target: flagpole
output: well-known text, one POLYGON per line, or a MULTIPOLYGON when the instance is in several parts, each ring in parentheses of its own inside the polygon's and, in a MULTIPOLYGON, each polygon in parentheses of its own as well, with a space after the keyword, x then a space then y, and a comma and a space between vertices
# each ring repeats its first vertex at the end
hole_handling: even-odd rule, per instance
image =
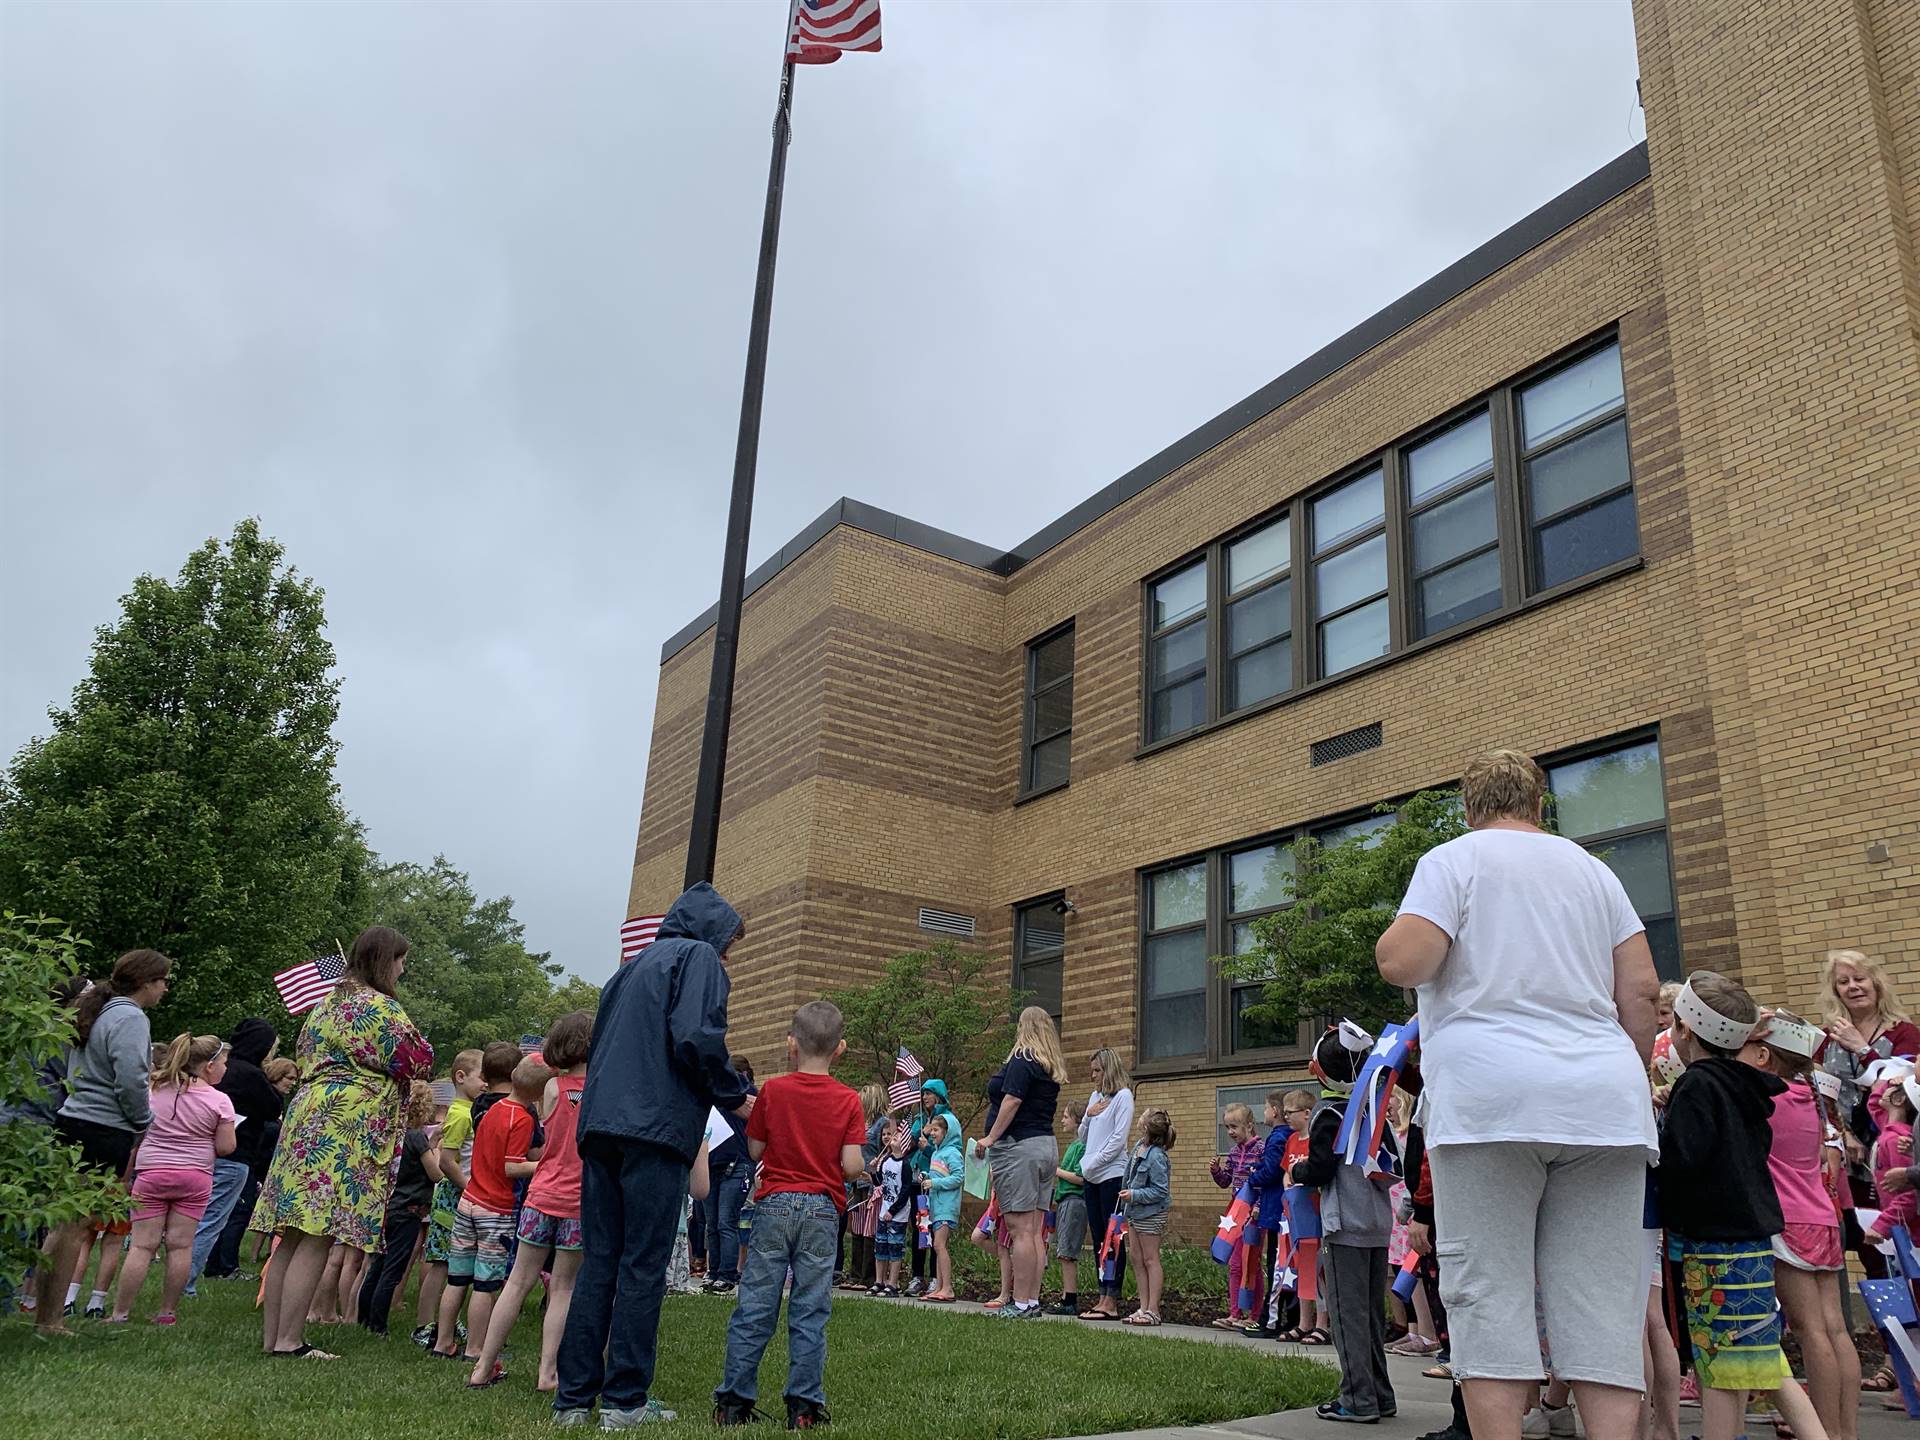
POLYGON ((771 311, 790 124, 794 63, 790 53, 783 61, 754 294, 708 694, 700 757, 696 777, 685 881, 687 887, 713 879, 744 587, 771 311))

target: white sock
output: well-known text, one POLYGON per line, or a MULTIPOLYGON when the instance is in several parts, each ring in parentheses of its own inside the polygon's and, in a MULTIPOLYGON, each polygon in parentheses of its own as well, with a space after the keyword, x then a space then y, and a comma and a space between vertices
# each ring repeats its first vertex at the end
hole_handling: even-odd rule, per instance
POLYGON ((103 1290, 95 1290, 90 1293, 86 1308, 104 1308, 107 1300, 107 1292, 103 1290))
POLYGON ((74 1282, 69 1285, 67 1290, 65 1303, 69 1305, 73 1304, 77 1299, 81 1288, 79 1282, 74 1282))

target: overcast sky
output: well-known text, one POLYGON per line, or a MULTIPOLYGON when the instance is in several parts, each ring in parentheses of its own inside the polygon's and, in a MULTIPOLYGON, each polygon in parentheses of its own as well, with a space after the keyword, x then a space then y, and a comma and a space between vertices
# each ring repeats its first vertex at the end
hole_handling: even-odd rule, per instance
MULTIPOLYGON (((532 945, 595 980, 612 970, 638 816, 661 642, 715 599, 785 3, 191 3, 3 0, 0 44, 0 750, 12 753, 84 674, 90 638, 140 571, 174 574, 190 548, 252 513, 323 586, 342 677, 340 784, 382 855, 425 861, 443 851, 488 895, 511 893, 532 945)), ((756 564, 842 493, 1005 548, 1641 139, 1629 3, 1327 5, 885 0, 885 52, 800 71, 753 534, 756 564)))

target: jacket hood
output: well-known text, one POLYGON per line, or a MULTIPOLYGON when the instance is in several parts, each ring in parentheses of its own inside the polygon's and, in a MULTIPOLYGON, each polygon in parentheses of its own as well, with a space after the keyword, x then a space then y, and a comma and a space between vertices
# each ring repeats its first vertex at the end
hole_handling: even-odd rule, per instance
POLYGON ((248 1018, 239 1022, 230 1034, 229 1041, 232 1057, 257 1065, 262 1064, 278 1038, 275 1028, 269 1021, 261 1018, 248 1018))
POLYGON ((939 1101, 938 1110, 951 1108, 947 1088, 943 1080, 935 1078, 925 1080, 921 1088, 921 1094, 931 1091, 937 1095, 939 1101))
POLYGON ((1786 1083, 1773 1075, 1731 1058, 1708 1056, 1689 1065, 1686 1074, 1698 1077, 1700 1082, 1713 1089, 1731 1110, 1749 1120, 1768 1124, 1772 1113, 1773 1099, 1787 1090, 1786 1083))
POLYGON ((722 953, 741 929, 741 919, 737 911, 719 895, 710 883, 703 881, 684 891, 670 908, 659 929, 657 939, 682 938, 702 941, 722 953))

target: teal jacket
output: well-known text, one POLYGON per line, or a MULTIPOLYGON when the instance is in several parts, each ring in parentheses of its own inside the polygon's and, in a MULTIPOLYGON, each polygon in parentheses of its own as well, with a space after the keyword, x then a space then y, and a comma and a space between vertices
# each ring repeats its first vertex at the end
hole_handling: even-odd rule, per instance
MULTIPOLYGON (((959 1141, 963 1139, 960 1123, 950 1107, 945 1082, 935 1078, 926 1080, 921 1088, 922 1096, 931 1091, 938 1097, 938 1103, 932 1114, 944 1117, 947 1125, 947 1141, 959 1141)), ((922 1108, 915 1113, 911 1127, 912 1148, 910 1162, 912 1168, 923 1176, 928 1173, 932 1156, 930 1150, 920 1144, 923 1127, 931 1116, 922 1108)))
POLYGON ((925 1188, 930 1192, 929 1223, 946 1221, 958 1224, 960 1217, 965 1164, 961 1140, 951 1134, 930 1157, 925 1188))

